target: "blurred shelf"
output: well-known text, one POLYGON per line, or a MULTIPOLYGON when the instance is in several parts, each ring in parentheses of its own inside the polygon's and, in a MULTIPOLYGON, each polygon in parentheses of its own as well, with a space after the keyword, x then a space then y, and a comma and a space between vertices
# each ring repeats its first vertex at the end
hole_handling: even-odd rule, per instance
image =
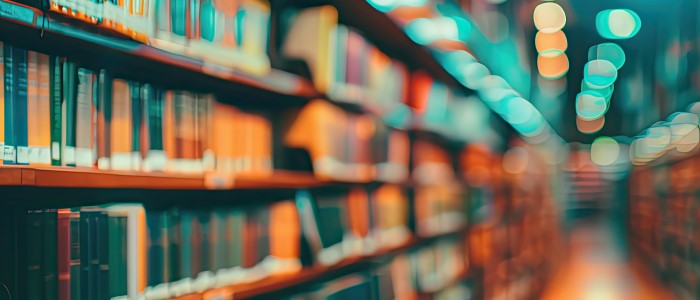
POLYGON ((44 14, 39 10, 8 1, 0 1, 0 38, 16 45, 41 52, 68 56, 88 66, 116 69, 117 76, 127 76, 131 78, 181 88, 241 94, 248 96, 258 95, 262 92, 269 95, 266 100, 277 102, 289 101, 293 98, 304 101, 319 95, 309 80, 290 73, 273 69, 267 74, 257 76, 244 73, 235 69, 214 66, 203 61, 165 51, 143 44, 117 32, 87 23, 53 12, 47 12, 44 19, 44 14))
POLYGON ((465 227, 458 230, 429 237, 415 238, 399 246, 393 248, 382 250, 372 254, 344 259, 332 266, 318 266, 304 269, 296 273, 283 275, 275 275, 250 283, 245 283, 219 288, 212 289, 201 293, 190 294, 172 299, 176 300, 230 299, 257 299, 261 298, 270 299, 270 296, 280 294, 287 290, 294 289, 310 284, 350 274, 359 270, 364 270, 371 266, 374 260, 391 257, 406 250, 422 246, 444 238, 466 233, 469 228, 465 227))
POLYGON ((267 189, 297 189, 330 186, 361 184, 381 184, 385 182, 377 181, 366 182, 321 180, 309 172, 277 170, 268 173, 252 174, 186 174, 155 172, 121 171, 102 170, 91 168, 42 166, 0 165, 0 186, 18 186, 60 188, 111 188, 165 190, 244 190, 267 189))

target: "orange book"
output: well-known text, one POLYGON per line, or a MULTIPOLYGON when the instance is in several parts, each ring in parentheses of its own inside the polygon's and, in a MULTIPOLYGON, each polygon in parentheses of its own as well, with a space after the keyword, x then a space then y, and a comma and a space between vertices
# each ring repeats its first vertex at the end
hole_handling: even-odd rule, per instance
POLYGON ((284 142, 287 146, 297 148, 305 148, 309 153, 313 162, 316 175, 322 177, 331 177, 335 166, 334 162, 338 162, 338 151, 341 151, 344 146, 346 136, 347 120, 345 112, 331 104, 323 100, 313 100, 301 109, 301 111, 295 116, 284 135, 284 142))
POLYGON ((50 130, 51 132, 50 121, 51 118, 50 113, 51 98, 50 100, 50 56, 43 54, 38 54, 38 88, 37 111, 37 121, 38 133, 36 146, 38 150, 38 159, 35 164, 42 165, 51 165, 51 160, 50 151, 51 141, 50 130))
POLYGON ((130 88, 127 82, 121 79, 114 79, 112 89, 112 113, 110 142, 111 148, 111 168, 115 170, 131 170, 132 135, 131 102, 130 88))
POLYGON ((300 248, 301 230, 299 220, 299 216, 296 205, 293 201, 283 201, 271 205, 270 210, 270 252, 272 256, 283 259, 300 259, 300 248))
POLYGON ((370 229, 370 220, 369 211, 370 213, 369 199, 366 191, 362 188, 357 187, 350 190, 347 199, 347 203, 349 218, 348 218, 351 231, 358 237, 364 238, 368 236, 370 229))
POLYGON ((29 165, 35 165, 38 161, 39 128, 38 111, 39 86, 38 53, 29 50, 27 53, 27 130, 27 138, 29 150, 29 165))
POLYGON ((408 204, 406 196, 399 186, 386 184, 374 191, 373 200, 374 221, 381 230, 388 230, 403 227, 407 228, 408 224, 408 218, 409 214, 408 209, 408 204))
POLYGON ((216 161, 216 170, 219 172, 228 173, 234 171, 234 159, 235 137, 234 135, 237 112, 236 108, 230 105, 214 102, 213 114, 212 137, 212 148, 216 161))

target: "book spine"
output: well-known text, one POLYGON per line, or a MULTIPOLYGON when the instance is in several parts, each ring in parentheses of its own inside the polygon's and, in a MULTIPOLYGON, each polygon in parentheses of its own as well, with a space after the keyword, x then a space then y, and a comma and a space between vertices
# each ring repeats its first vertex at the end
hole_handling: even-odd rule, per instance
POLYGON ((268 256, 270 255, 270 207, 263 207, 258 211, 257 218, 258 225, 257 238, 257 259, 256 263, 259 263, 268 256))
POLYGON ((175 35, 182 37, 186 37, 186 32, 187 26, 186 22, 187 18, 187 8, 188 0, 170 0, 170 6, 171 10, 170 13, 171 21, 170 21, 172 33, 175 35))
POLYGON ((214 271, 227 268, 226 261, 226 212, 220 209, 217 209, 212 212, 211 216, 210 227, 211 233, 209 237, 210 251, 211 251, 210 258, 210 262, 211 270, 214 271))
POLYGON ((245 213, 241 210, 233 210, 228 213, 226 224, 227 229, 226 238, 226 244, 227 252, 226 263, 228 267, 233 267, 242 266, 243 258, 243 231, 245 227, 245 213))
POLYGON ((43 265, 42 263, 44 282, 44 300, 54 300, 58 299, 58 280, 57 276, 58 270, 58 217, 58 213, 56 209, 49 209, 44 211, 43 216, 43 243, 42 247, 43 251, 43 265))
POLYGON ((26 221, 26 245, 27 249, 26 264, 26 295, 28 300, 35 300, 44 299, 44 274, 42 268, 42 247, 43 241, 42 211, 38 210, 39 211, 28 211, 26 221))
POLYGON ((181 258, 182 248, 181 227, 182 225, 179 211, 176 209, 171 209, 167 211, 167 232, 168 256, 167 265, 169 269, 168 277, 170 282, 176 281, 184 278, 182 269, 181 258))
MULTIPOLYGON (((80 300, 83 292, 81 285, 81 242, 82 237, 80 225, 81 223, 80 212, 71 212, 69 217, 70 229, 70 261, 69 265, 70 271, 70 300, 80 300)), ((85 228, 81 230, 88 230, 85 228)))
POLYGON ((51 142, 51 115, 50 111, 51 103, 51 82, 52 78, 50 74, 51 73, 50 58, 48 55, 38 54, 38 62, 39 66, 38 77, 38 86, 37 117, 38 138, 37 145, 37 159, 36 163, 40 165, 51 165, 51 156, 50 152, 51 142))
POLYGON ((71 234, 70 211, 67 209, 62 209, 58 211, 57 222, 57 261, 58 283, 58 300, 71 300, 71 295, 70 261, 71 257, 71 234))
POLYGON ((126 236, 127 217, 119 215, 111 215, 108 217, 109 261, 109 296, 112 297, 122 296, 127 294, 127 282, 126 267, 127 263, 126 236))
POLYGON ((16 148, 14 128, 14 112, 15 92, 14 88, 15 74, 16 73, 14 65, 14 47, 7 44, 3 44, 4 54, 4 133, 5 139, 3 153, 3 160, 4 164, 16 164, 16 148))
POLYGON ((168 263, 164 261, 165 236, 163 234, 163 228, 162 224, 165 223, 166 216, 164 211, 149 211, 147 215, 148 233, 149 238, 148 257, 149 270, 148 283, 149 286, 155 286, 165 282, 164 264, 168 263))
POLYGON ((147 136, 148 149, 146 155, 147 163, 143 166, 149 171, 164 171, 167 163, 167 156, 164 150, 163 133, 164 125, 163 127, 164 120, 163 116, 165 92, 160 89, 155 89, 150 85, 146 85, 144 92, 144 98, 147 102, 145 106, 146 110, 145 116, 147 136))
POLYGON ((108 216, 105 210, 95 214, 95 243, 97 244, 96 253, 97 263, 93 260, 92 266, 94 271, 96 268, 96 279, 97 299, 109 299, 110 294, 109 289, 109 275, 110 271, 109 258, 109 239, 108 216))
POLYGON ((131 116, 131 158, 131 170, 140 170, 142 157, 141 154, 141 135, 143 112, 142 96, 140 84, 133 81, 129 83, 131 99, 130 98, 131 116))
POLYGON ((193 265, 197 264, 193 261, 197 259, 194 255, 192 239, 192 230, 195 219, 191 211, 182 211, 180 218, 180 260, 179 262, 182 278, 193 278, 196 274, 193 269, 193 265))
POLYGON ((258 261, 258 248, 259 244, 258 235, 259 224, 256 219, 256 215, 254 210, 250 210, 252 211, 247 212, 245 216, 244 226, 242 234, 243 236, 242 248, 243 246, 242 255, 242 267, 247 268, 254 268, 258 261))
POLYGON ((211 240, 211 215, 209 211, 199 211, 198 214, 198 219, 199 227, 201 231, 200 237, 198 238, 200 255, 200 272, 210 270, 212 270, 211 259, 210 255, 212 251, 210 242, 211 240))
POLYGON ((28 90, 28 51, 24 49, 14 48, 14 64, 16 68, 15 87, 16 96, 14 108, 15 110, 14 119, 16 150, 16 163, 22 165, 27 165, 29 161, 28 139, 27 132, 27 112, 28 90))
POLYGON ((75 166, 76 134, 77 112, 77 67, 75 63, 69 61, 65 63, 63 71, 64 76, 63 81, 64 86, 63 91, 64 98, 63 105, 63 116, 62 121, 64 124, 63 129, 64 145, 62 153, 62 165, 67 166, 75 166))
POLYGON ((32 51, 28 51, 27 58, 27 114, 25 115, 27 123, 28 158, 28 163, 34 165, 38 163, 39 133, 40 128, 39 123, 38 107, 39 89, 38 53, 32 51))
POLYGON ((4 160, 5 133, 5 121, 4 123, 5 113, 5 72, 8 71, 5 67, 5 61, 4 57, 5 49, 4 43, 0 40, 0 117, 4 118, 0 122, 0 165, 2 165, 4 160))
POLYGON ((80 211, 80 273, 81 299, 97 299, 97 293, 96 274, 93 265, 93 261, 99 262, 96 253, 97 244, 95 240, 96 233, 95 222, 95 216, 96 212, 90 211, 80 211))
POLYGON ((101 70, 98 77, 99 85, 98 99, 96 104, 97 116, 97 164, 99 169, 110 169, 111 137, 112 102, 112 83, 109 76, 105 70, 101 70))
POLYGON ((51 116, 50 123, 51 128, 50 132, 51 142, 51 164, 55 166, 61 166, 62 136, 62 119, 63 85, 63 63, 61 58, 56 56, 52 56, 50 70, 51 86, 50 90, 51 94, 50 115, 51 116))
POLYGON ((126 81, 119 79, 114 79, 113 84, 112 110, 111 131, 111 154, 110 162, 112 170, 130 170, 132 165, 131 163, 132 151, 132 139, 131 100, 129 86, 126 81))
POLYGON ((75 137, 76 142, 75 155, 75 165, 79 167, 92 167, 91 131, 92 127, 92 117, 93 71, 81 68, 78 71, 78 89, 75 120, 76 118, 75 137))

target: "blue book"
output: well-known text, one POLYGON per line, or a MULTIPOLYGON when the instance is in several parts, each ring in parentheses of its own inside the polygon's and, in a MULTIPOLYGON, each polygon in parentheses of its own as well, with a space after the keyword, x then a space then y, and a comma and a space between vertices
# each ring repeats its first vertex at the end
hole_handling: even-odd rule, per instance
POLYGON ((5 143, 2 156, 4 164, 15 164, 16 160, 14 124, 14 115, 15 89, 14 78, 15 68, 13 64, 14 58, 14 54, 13 47, 6 43, 3 44, 4 58, 4 100, 4 125, 5 143))
POLYGON ((16 68, 15 87, 15 100, 14 107, 15 111, 14 118, 14 124, 16 148, 16 163, 22 165, 27 165, 29 162, 28 135, 27 123, 28 121, 27 107, 28 95, 28 77, 27 73, 28 69, 28 53, 26 49, 14 48, 14 61, 13 63, 16 68))

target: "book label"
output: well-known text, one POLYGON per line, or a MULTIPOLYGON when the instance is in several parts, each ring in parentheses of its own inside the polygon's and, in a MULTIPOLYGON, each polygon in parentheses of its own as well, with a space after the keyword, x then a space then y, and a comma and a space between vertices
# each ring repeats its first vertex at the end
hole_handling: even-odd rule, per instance
POLYGON ((38 148, 36 147, 29 147, 29 156, 28 154, 29 163, 38 163, 39 161, 39 157, 38 148))
POLYGON ((63 157, 64 159, 65 165, 75 165, 75 147, 70 147, 66 146, 65 149, 63 157))
POLYGON ((51 162, 51 156, 49 147, 36 147, 36 149, 38 153, 38 161, 36 162, 43 164, 50 164, 51 162))
POLYGON ((16 162, 16 158, 15 147, 10 145, 6 145, 4 146, 3 157, 4 161, 6 161, 14 163, 16 162))
POLYGON ((51 146, 51 158, 54 160, 59 160, 60 158, 60 143, 58 142, 53 142, 51 146))
POLYGON ((20 164, 28 164, 29 162, 29 148, 27 147, 19 146, 21 147, 17 147, 17 163, 20 164))

